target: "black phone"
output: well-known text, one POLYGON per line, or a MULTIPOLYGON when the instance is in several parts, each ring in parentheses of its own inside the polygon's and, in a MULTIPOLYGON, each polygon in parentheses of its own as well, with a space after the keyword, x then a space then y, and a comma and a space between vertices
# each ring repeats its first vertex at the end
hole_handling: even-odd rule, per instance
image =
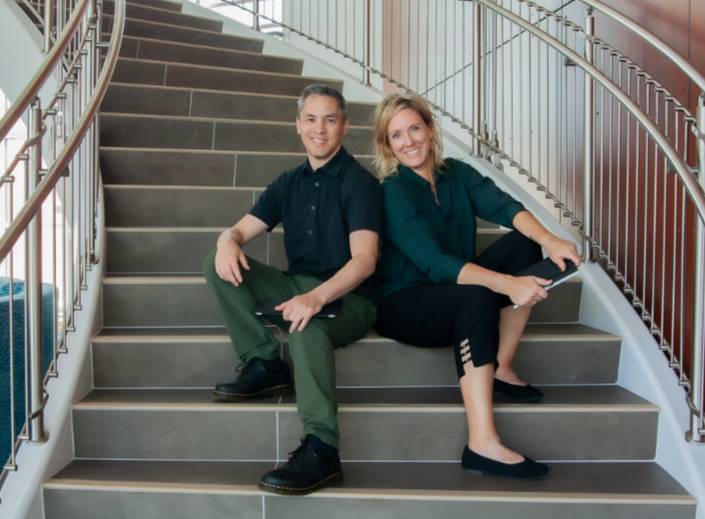
POLYGON ((552 284, 545 287, 546 290, 549 290, 574 276, 578 273, 578 269, 573 261, 566 259, 564 260, 566 268, 563 272, 549 257, 545 259, 528 267, 517 274, 516 277, 525 276, 534 276, 544 278, 552 281, 552 284))
MULTIPOLYGON (((282 312, 274 309, 276 307, 287 299, 269 299, 264 301, 255 308, 255 315, 262 317, 281 317, 282 312)), ((325 305, 314 317, 321 318, 332 319, 338 316, 342 308, 342 300, 338 299, 325 305)))

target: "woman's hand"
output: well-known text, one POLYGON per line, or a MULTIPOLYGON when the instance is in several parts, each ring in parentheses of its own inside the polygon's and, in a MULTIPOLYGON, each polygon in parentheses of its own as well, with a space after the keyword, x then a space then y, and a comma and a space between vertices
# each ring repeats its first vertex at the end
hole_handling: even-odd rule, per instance
POLYGON ((534 276, 525 276, 517 277, 508 275, 504 278, 500 292, 508 296, 515 305, 520 306, 532 306, 548 297, 548 293, 545 287, 551 284, 550 280, 534 276))
POLYGON ((548 257, 563 271, 564 271, 566 267, 564 259, 569 259, 578 267, 581 262, 579 254, 578 256, 576 245, 570 241, 561 239, 554 235, 550 235, 542 244, 546 251, 548 257))

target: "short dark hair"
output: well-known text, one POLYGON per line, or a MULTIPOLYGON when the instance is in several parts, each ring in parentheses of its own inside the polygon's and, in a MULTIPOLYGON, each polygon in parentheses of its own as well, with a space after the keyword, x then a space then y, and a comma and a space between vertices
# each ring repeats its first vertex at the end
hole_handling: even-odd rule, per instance
POLYGON ((301 113, 306 99, 311 96, 315 95, 326 96, 335 99, 342 114, 343 119, 347 120, 348 116, 347 111, 347 107, 345 99, 338 89, 328 85, 317 83, 306 85, 297 101, 297 116, 301 113))

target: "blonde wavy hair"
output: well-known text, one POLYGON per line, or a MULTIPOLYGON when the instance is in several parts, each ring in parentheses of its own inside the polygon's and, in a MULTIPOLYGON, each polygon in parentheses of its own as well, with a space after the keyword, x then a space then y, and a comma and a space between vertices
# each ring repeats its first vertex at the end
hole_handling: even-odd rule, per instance
POLYGON ((399 165, 399 161, 395 157, 388 140, 387 129, 392 118, 401 111, 408 108, 418 113, 431 132, 431 145, 430 154, 435 171, 443 165, 441 135, 435 118, 426 100, 418 95, 411 95, 391 94, 384 98, 377 107, 375 111, 374 138, 374 164, 379 178, 383 179, 395 173, 399 165))

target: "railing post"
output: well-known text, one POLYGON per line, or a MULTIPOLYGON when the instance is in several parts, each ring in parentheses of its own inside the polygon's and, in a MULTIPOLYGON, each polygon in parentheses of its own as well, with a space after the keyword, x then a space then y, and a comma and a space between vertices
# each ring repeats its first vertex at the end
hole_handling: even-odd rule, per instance
POLYGON ((371 21, 371 0, 366 0, 365 5, 366 16, 365 17, 365 54, 363 76, 363 81, 365 85, 370 86, 371 84, 371 36, 372 32, 371 21))
POLYGON ((475 133, 473 152, 476 156, 482 156, 482 144, 484 104, 483 79, 483 57, 484 53, 483 44, 483 25, 482 21, 483 7, 480 2, 475 1, 473 5, 473 113, 473 130, 475 133))
MULTIPOLYGON (((691 412, 690 430, 686 434, 687 440, 694 443, 705 444, 705 432, 702 421, 705 402, 704 388, 705 380, 705 350, 704 315, 705 303, 703 299, 705 295, 705 226, 701 220, 697 217, 695 253, 695 283, 693 311, 693 333, 691 363, 691 401, 693 405, 691 412)), ((702 133, 705 128, 705 93, 702 92, 698 99, 697 118, 698 132, 697 153, 700 185, 705 189, 705 137, 702 133)))
POLYGON ((259 13, 259 0, 254 0, 253 11, 254 9, 253 20, 253 29, 257 31, 260 31, 259 13))
MULTIPOLYGON (((41 225, 42 213, 40 208, 28 226, 27 237, 28 250, 25 295, 28 303, 27 327, 28 337, 28 353, 27 368, 29 393, 28 436, 30 442, 43 442, 45 438, 44 426, 43 361, 42 336, 42 290, 41 267, 41 225)), ((29 153, 28 181, 29 195, 35 190, 40 180, 40 171, 42 163, 42 140, 40 135, 42 128, 42 111, 38 97, 30 106, 29 125, 29 136, 36 140, 29 153)))
MULTIPOLYGON (((594 148, 594 134, 593 130, 594 122, 593 116, 594 112, 593 106, 594 80, 589 74, 585 73, 584 88, 584 158, 583 207, 583 251, 584 261, 589 262, 593 261, 593 257, 591 241, 592 227, 592 207, 593 195, 592 191, 594 148)), ((594 58, 594 48, 591 38, 594 34, 594 17, 591 7, 587 12, 585 23, 585 59, 592 65, 594 58)))
MULTIPOLYGON (((44 53, 48 54, 51 49, 52 45, 51 36, 53 25, 52 23, 53 19, 54 9, 52 0, 44 0, 45 4, 44 17, 44 53)), ((61 13, 57 13, 57 19, 61 13)))

